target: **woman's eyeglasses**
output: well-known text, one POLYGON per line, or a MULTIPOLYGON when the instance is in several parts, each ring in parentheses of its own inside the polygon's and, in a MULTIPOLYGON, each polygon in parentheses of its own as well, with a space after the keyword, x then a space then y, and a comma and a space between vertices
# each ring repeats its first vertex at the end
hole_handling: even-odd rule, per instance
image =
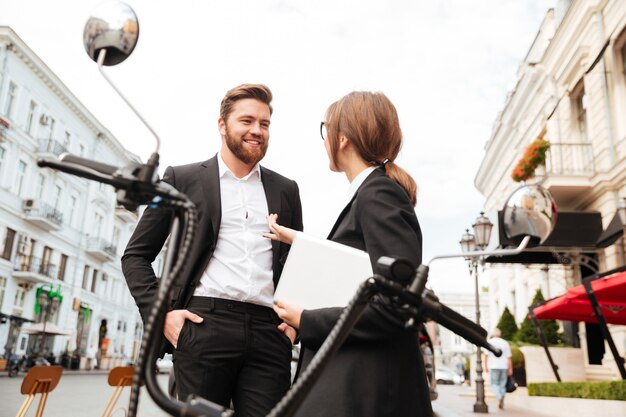
POLYGON ((324 121, 323 120, 320 124, 320 134, 322 138, 322 139, 324 142, 327 136, 327 130, 326 125, 324 121))

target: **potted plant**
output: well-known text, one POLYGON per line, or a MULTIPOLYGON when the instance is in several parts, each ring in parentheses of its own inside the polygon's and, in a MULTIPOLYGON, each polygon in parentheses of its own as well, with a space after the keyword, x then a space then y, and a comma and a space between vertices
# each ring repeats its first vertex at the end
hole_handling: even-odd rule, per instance
POLYGON ((538 138, 531 143, 525 150, 523 155, 517 163, 511 175, 512 179, 516 182, 522 182, 534 177, 537 167, 545 165, 547 151, 550 147, 550 144, 546 139, 538 138))

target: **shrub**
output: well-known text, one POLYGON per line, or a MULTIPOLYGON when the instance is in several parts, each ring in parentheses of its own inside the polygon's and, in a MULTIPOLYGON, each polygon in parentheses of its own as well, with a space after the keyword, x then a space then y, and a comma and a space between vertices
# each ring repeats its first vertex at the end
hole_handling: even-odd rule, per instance
POLYGON ((501 337, 506 340, 511 341, 515 338, 514 337, 518 330, 518 327, 513 316, 507 306, 504 310, 498 322, 497 328, 499 328, 501 332, 501 337))
MULTIPOLYGON (((523 321, 519 329, 516 340, 523 342, 534 344, 541 344, 531 319, 527 315, 523 321)), ((554 320, 538 320, 541 329, 546 339, 547 345, 555 345, 560 343, 561 337, 558 331, 558 323, 554 320)), ((532 305, 538 304, 545 301, 540 289, 538 289, 532 301, 532 305)))
POLYGON ((520 349, 514 346, 511 346, 512 359, 512 363, 514 368, 525 368, 525 359, 523 354, 520 349))
POLYGON ((617 400, 626 401, 626 380, 620 380, 619 381, 589 382, 533 383, 528 385, 528 394, 532 396, 544 396, 591 399, 617 400))

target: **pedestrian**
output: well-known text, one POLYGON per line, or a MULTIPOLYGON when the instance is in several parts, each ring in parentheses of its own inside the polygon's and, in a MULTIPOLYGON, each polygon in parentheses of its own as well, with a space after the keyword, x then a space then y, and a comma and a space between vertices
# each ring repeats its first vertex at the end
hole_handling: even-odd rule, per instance
POLYGON ((86 367, 87 370, 93 370, 97 365, 96 361, 97 351, 98 351, 96 347, 92 344, 91 344, 87 350, 86 353, 87 366, 86 367))
MULTIPOLYGON (((405 259, 415 268, 421 263, 422 235, 414 207, 416 200, 416 185, 414 180, 394 162, 402 145, 402 134, 396 110, 390 100, 382 93, 352 92, 330 106, 320 127, 331 170, 344 173, 350 183, 347 201, 327 239, 368 252, 372 266, 376 270, 376 264, 380 256, 393 256, 405 259)), ((365 417, 432 416, 429 389, 416 331, 405 326, 407 316, 399 312, 395 302, 385 295, 376 295, 367 308, 344 344, 330 361, 297 412, 297 417, 354 416, 365 417)), ((300 331, 301 355, 300 372, 307 367, 344 310, 342 307, 304 310, 279 299, 274 309, 283 320, 300 331)), ((271 238, 290 243, 296 235, 279 216, 271 215, 270 222, 271 238)))
POLYGON ((508 342, 501 338, 501 332, 499 328, 495 328, 492 334, 492 338, 488 342, 495 347, 501 350, 503 354, 498 358, 489 350, 485 356, 485 371, 490 373, 492 389, 498 402, 498 408, 504 409, 504 399, 506 392, 506 387, 507 377, 513 375, 512 357, 511 350, 508 342))
MULTIPOLYGON (((185 401, 189 394, 195 394, 226 407, 232 403, 238 417, 265 416, 289 389, 291 354, 295 331, 280 321, 272 308, 274 291, 290 246, 272 242, 262 236, 268 229, 267 214, 278 212, 291 229, 302 230, 302 213, 298 187, 295 182, 259 165, 265 154, 269 144, 272 92, 263 84, 244 84, 229 90, 223 98, 217 123, 221 138, 221 147, 218 154, 206 161, 166 169, 162 180, 188 196, 197 207, 199 214, 195 237, 179 279, 173 284, 164 325, 164 335, 173 348, 174 368, 178 398, 185 401)), ((129 242, 122 258, 123 273, 144 321, 148 316, 157 292, 158 281, 151 265, 167 240, 172 219, 170 208, 156 207, 146 209, 129 242)))

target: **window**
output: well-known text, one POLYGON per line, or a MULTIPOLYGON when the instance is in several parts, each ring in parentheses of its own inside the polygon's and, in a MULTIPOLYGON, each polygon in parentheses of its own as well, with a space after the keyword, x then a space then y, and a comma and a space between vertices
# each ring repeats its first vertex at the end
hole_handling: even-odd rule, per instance
POLYGON ((582 80, 573 90, 573 95, 575 116, 578 132, 579 132, 580 140, 584 142, 587 142, 589 138, 588 135, 588 124, 587 117, 588 99, 585 93, 584 84, 582 80))
POLYGON ((2 169, 4 165, 5 156, 6 154, 6 150, 2 147, 0 147, 0 178, 2 178, 2 169))
POLYGON ((5 277, 0 277, 0 308, 2 307, 4 299, 5 292, 6 290, 7 278, 5 277))
POLYGON ((71 136, 70 132, 66 131, 65 132, 65 137, 63 145, 67 151, 68 150, 69 150, 71 142, 71 136))
POLYGON ((103 216, 97 213, 95 214, 94 225, 94 230, 93 228, 94 234, 92 235, 96 238, 100 238, 102 229, 103 221, 103 216))
POLYGON ((82 286, 81 284, 82 289, 87 290, 88 286, 89 277, 89 273, 90 267, 87 265, 85 265, 84 268, 83 278, 82 281, 82 286))
POLYGON ((58 273, 57 278, 62 281, 64 281, 65 273, 67 265, 68 257, 67 255, 63 254, 60 255, 60 256, 58 273))
POLYGON ((622 69, 625 76, 626 76, 626 42, 624 42, 624 44, 622 47, 621 51, 622 65, 622 69))
POLYGON ((19 160, 18 165, 17 174, 15 178, 14 190, 16 195, 21 196, 22 189, 24 184, 24 178, 26 174, 27 164, 23 160, 19 160))
POLYGON ((7 227, 4 242, 4 247, 1 255, 2 257, 3 258, 7 260, 11 260, 11 257, 16 234, 16 231, 12 229, 8 228, 7 227))
POLYGON ((72 226, 75 212, 76 212, 77 201, 77 197, 73 195, 70 198, 70 204, 68 217, 69 225, 72 226))
POLYGON ((91 292, 95 294, 96 292, 97 286, 98 270, 94 269, 93 272, 92 277, 91 288, 91 292))
POLYGON ((9 84, 6 100, 5 103, 5 107, 4 111, 5 115, 11 118, 15 105, 17 92, 17 85, 11 81, 9 84))
POLYGON ((16 289, 14 300, 13 310, 15 314, 16 313, 20 314, 23 310, 26 293, 26 292, 23 286, 19 285, 18 285, 16 289))
POLYGON ((54 209, 56 210, 60 210, 61 206, 62 193, 62 189, 59 185, 55 185, 55 192, 54 209))
POLYGON ((26 133, 32 136, 32 132, 34 124, 35 117, 37 110, 37 103, 36 103, 32 100, 31 100, 29 105, 29 109, 26 121, 25 130, 26 133))
POLYGON ((113 230, 112 246, 116 247, 116 249, 119 245, 120 236, 121 232, 120 230, 116 225, 113 230))
POLYGON ((50 124, 49 133, 49 139, 53 139, 55 126, 56 122, 54 118, 50 116, 49 119, 49 126, 50 124))
POLYGON ((37 187, 36 196, 40 201, 43 197, 43 193, 45 188, 45 175, 40 173, 38 176, 37 187))
POLYGON ((45 246, 43 250, 42 260, 41 267, 41 272, 44 274, 49 276, 50 274, 51 265, 50 264, 53 251, 51 247, 45 246))

